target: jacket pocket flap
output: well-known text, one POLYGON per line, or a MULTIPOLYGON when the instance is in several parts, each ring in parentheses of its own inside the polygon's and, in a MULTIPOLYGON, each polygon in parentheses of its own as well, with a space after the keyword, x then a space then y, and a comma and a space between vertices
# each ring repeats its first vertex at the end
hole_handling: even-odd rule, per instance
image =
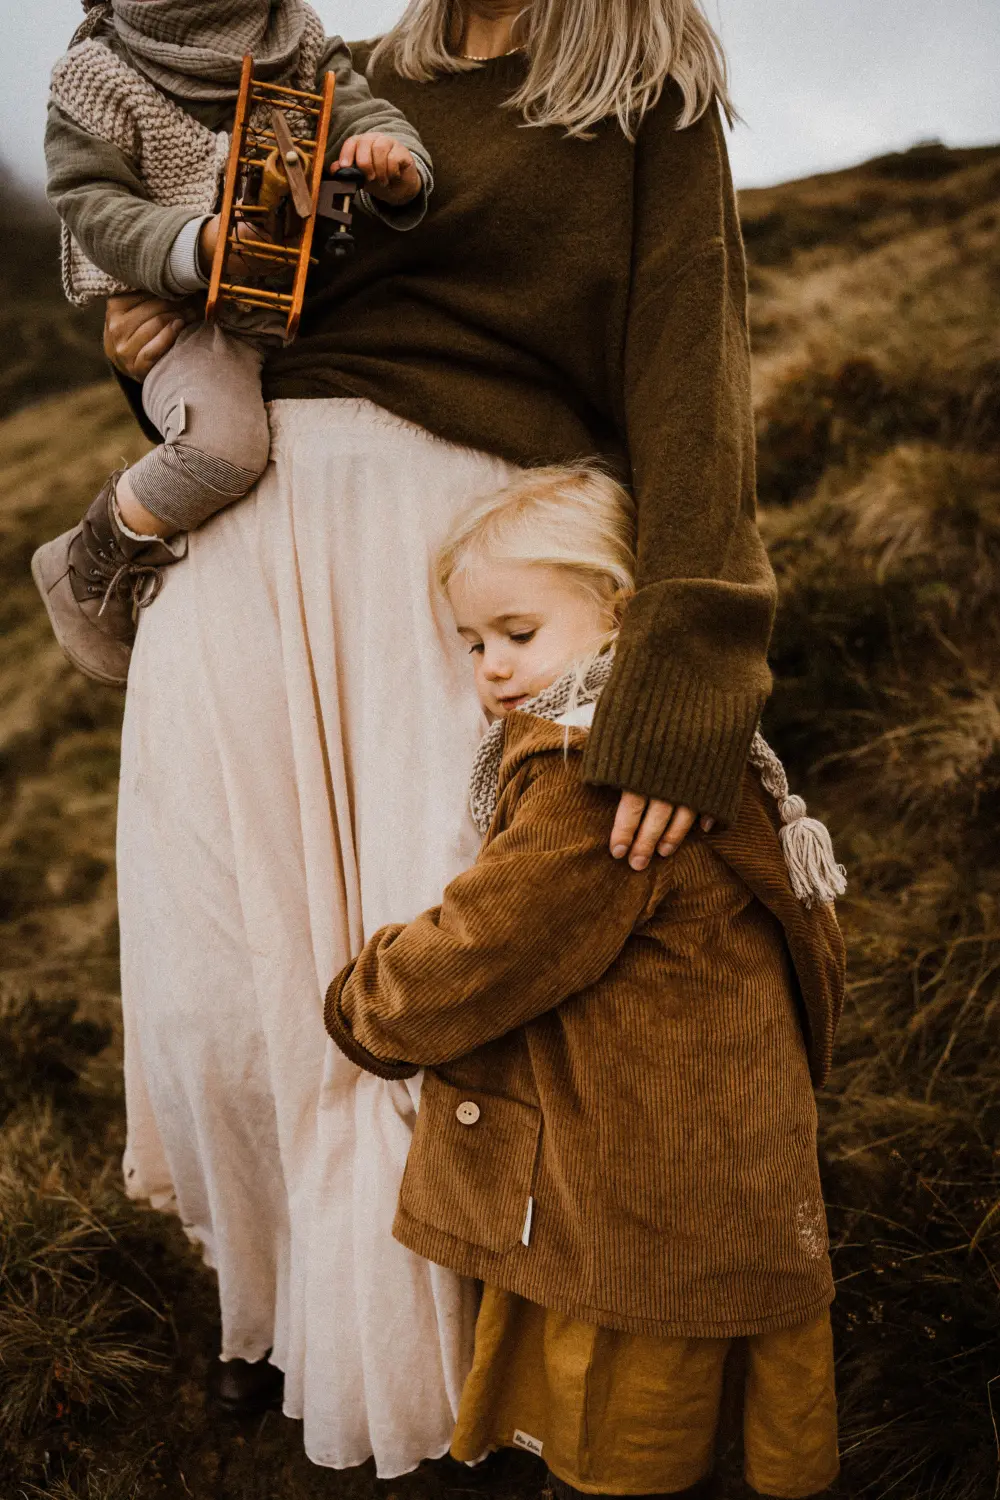
POLYGON ((416 1125, 400 1193, 399 1206, 411 1218, 461 1241, 495 1252, 505 1252, 520 1243, 532 1186, 541 1121, 539 1108, 477 1090, 461 1090, 428 1072, 424 1077, 416 1125))

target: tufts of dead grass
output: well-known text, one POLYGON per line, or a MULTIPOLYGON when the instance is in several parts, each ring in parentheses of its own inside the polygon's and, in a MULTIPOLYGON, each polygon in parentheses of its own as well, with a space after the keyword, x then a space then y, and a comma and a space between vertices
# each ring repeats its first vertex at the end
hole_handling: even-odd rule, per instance
POLYGON ((4 256, 0 262, 0 414, 4 415, 48 394, 102 378, 106 372, 100 345, 101 312, 98 306, 82 309, 70 307, 60 293, 58 220, 41 193, 28 190, 0 162, 0 221, 6 228, 4 256))
MULTIPOLYGON (((58 1476, 67 1489, 36 1493, 78 1493, 68 1487, 87 1471, 88 1443, 110 1423, 113 1429, 134 1419, 139 1396, 167 1369, 175 1342, 170 1305, 159 1282, 162 1233, 122 1197, 116 1163, 105 1147, 111 1102, 117 1117, 120 1095, 108 1101, 89 1069, 109 1040, 110 1028, 77 1018, 72 1004, 41 1005, 35 997, 6 994, 0 1005, 0 1114, 0 1284, 4 1292, 0 1323, 0 1493, 13 1493, 5 1484, 58 1476)), ((116 1482, 93 1493, 117 1495, 116 1482)))
MULTIPOLYGON (((786 504, 809 493, 831 469, 863 474, 872 460, 902 444, 932 444, 950 452, 955 448, 992 455, 1000 442, 1000 359, 972 367, 959 377, 940 378, 925 372, 892 372, 867 352, 846 358, 833 368, 812 364, 785 370, 783 381, 758 411, 758 486, 762 504, 786 504)), ((923 468, 922 460, 912 471, 914 479, 923 468)), ((927 476, 920 482, 925 492, 930 482, 927 476)), ((905 460, 898 454, 895 461, 900 468, 905 460)))
POLYGON ((846 1463, 852 1494, 927 1500, 977 1500, 993 1493, 998 1461, 993 1427, 1000 1314, 1000 1168, 1000 847, 1000 616, 1000 469, 994 456, 957 447, 904 443, 853 469, 827 470, 810 497, 764 517, 782 598, 774 652, 777 686, 768 714, 769 735, 797 765, 797 780, 829 820, 852 883, 841 910, 850 952, 850 983, 834 1078, 821 1103, 821 1135, 833 1233, 846 1463))
MULTIPOLYGON (((878 162, 854 176, 860 221, 850 227, 848 174, 829 185, 836 232, 770 257, 753 278, 763 349, 756 366, 763 526, 782 598, 772 652, 777 684, 766 725, 814 807, 828 819, 851 880, 840 914, 848 940, 850 982, 834 1077, 821 1099, 821 1136, 838 1286, 836 1308, 847 1493, 896 1500, 984 1500, 996 1492, 1000 1419, 1000 1150, 1000 591, 1000 260, 995 151, 966 162, 952 156, 945 174, 879 180, 878 162)), ((823 187, 815 180, 787 211, 823 217, 823 187)))
POLYGON ((741 218, 752 265, 757 270, 778 266, 800 266, 830 259, 845 251, 868 250, 930 226, 955 223, 973 208, 992 208, 1000 191, 1000 156, 995 146, 950 151, 934 142, 876 159, 859 167, 802 180, 792 185, 748 190, 741 193, 741 218))
MULTIPOLYGON (((112 1025, 78 1017, 76 1003, 68 997, 41 999, 33 993, 21 994, 0 988, 0 1125, 28 1101, 47 1100, 57 1107, 78 1108, 80 1103, 80 1086, 93 1058, 105 1050, 112 1040, 112 1025)), ((23 1160, 23 1151, 17 1150, 13 1159, 23 1160)))
POLYGON ((75 1420, 98 1409, 116 1414, 135 1397, 141 1380, 163 1367, 163 1328, 167 1321, 156 1291, 134 1257, 135 1221, 124 1209, 106 1166, 96 1177, 74 1181, 73 1166, 51 1119, 42 1113, 4 1132, 0 1169, 0 1279, 4 1287, 4 1314, 0 1327, 0 1436, 10 1444, 62 1419, 75 1420))

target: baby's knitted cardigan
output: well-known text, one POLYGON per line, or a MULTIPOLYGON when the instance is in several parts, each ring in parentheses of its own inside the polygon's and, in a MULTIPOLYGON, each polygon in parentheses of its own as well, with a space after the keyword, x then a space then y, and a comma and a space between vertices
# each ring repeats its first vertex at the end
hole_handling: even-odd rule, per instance
MULTIPOLYGON (((50 95, 59 110, 83 130, 114 146, 134 163, 153 203, 165 207, 190 207, 192 215, 213 213, 229 150, 229 138, 225 130, 215 133, 196 120, 102 42, 86 34, 92 27, 90 16, 67 53, 54 65, 50 95)), ((62 229, 62 278, 66 297, 76 306, 132 289, 94 265, 64 225, 62 229)), ((293 87, 313 90, 325 40, 324 25, 308 5, 293 87)))

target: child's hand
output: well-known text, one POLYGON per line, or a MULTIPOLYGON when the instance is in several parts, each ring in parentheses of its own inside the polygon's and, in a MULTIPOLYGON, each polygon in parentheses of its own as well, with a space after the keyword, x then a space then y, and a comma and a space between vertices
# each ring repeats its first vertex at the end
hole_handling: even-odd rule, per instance
MULTIPOLYGON (((235 229, 241 245, 247 245, 245 253, 230 252, 226 259, 225 274, 230 281, 254 274, 262 274, 273 269, 274 263, 262 257, 255 259, 252 254, 252 241, 266 239, 246 222, 239 221, 235 229)), ((221 217, 217 214, 204 223, 199 235, 199 262, 204 275, 210 276, 218 241, 221 217)))
POLYGON ((354 165, 365 174, 367 189, 376 199, 394 206, 401 206, 411 201, 420 192, 422 181, 414 157, 406 147, 390 136, 378 133, 367 133, 349 138, 342 147, 338 161, 331 170, 354 165))
MULTIPOLYGON (((615 858, 629 857, 629 865, 638 871, 647 867, 654 851, 665 857, 673 854, 683 841, 699 816, 694 810, 655 799, 648 799, 641 794, 624 791, 621 796, 610 841, 611 852, 615 858)), ((715 820, 706 816, 699 820, 703 831, 709 832, 715 820)))

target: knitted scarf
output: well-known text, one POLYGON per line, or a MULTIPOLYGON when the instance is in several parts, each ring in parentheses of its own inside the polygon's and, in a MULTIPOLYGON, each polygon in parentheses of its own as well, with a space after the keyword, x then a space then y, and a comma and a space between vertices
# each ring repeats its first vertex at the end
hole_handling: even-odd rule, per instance
POLYGON ((237 97, 243 54, 253 54, 256 77, 266 81, 285 78, 294 71, 306 22, 305 0, 111 0, 112 22, 134 65, 159 87, 179 98, 225 101, 237 97))
MULTIPOLYGON (((808 908, 815 902, 828 903, 846 891, 846 870, 836 862, 829 833, 820 821, 807 817, 804 799, 790 794, 786 773, 778 757, 757 730, 750 747, 749 762, 757 770, 764 788, 777 802, 782 823, 778 836, 795 896, 808 908)), ((558 720, 569 708, 597 702, 611 674, 614 653, 612 648, 590 661, 582 677, 572 668, 541 693, 514 711, 553 721, 558 720)), ((485 835, 496 811, 498 780, 503 751, 505 719, 496 719, 479 744, 470 784, 470 810, 480 834, 485 835)))

